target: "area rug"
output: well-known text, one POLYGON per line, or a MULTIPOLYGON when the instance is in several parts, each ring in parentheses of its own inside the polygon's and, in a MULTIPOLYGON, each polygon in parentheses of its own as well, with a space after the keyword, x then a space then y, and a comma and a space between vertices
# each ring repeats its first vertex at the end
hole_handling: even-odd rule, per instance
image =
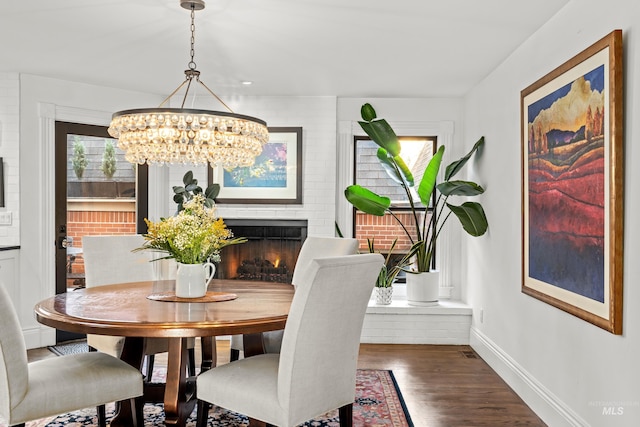
MULTIPOLYGON (((356 397, 353 408, 353 425, 360 427, 384 426, 395 427, 414 427, 392 372, 385 370, 358 370, 356 381, 356 397)), ((58 416, 27 423, 26 427, 73 427, 97 425, 96 412, 94 407, 58 416)), ((213 407, 209 412, 208 427, 248 427, 248 417, 217 407, 213 407)), ((145 426, 164 426, 163 404, 146 404, 144 409, 145 419, 145 426)), ((337 409, 301 425, 307 427, 335 427, 339 425, 337 409)), ((187 423, 187 427, 195 427, 196 421, 196 411, 194 410, 187 423)), ((114 404, 107 404, 107 422, 113 417, 114 404)), ((154 380, 162 380, 164 376, 164 371, 154 369, 154 380)), ((0 420, 0 427, 4 426, 0 420)))
POLYGON ((88 346, 86 340, 78 340, 80 341, 75 341, 47 347, 51 352, 59 356, 88 352, 88 346))

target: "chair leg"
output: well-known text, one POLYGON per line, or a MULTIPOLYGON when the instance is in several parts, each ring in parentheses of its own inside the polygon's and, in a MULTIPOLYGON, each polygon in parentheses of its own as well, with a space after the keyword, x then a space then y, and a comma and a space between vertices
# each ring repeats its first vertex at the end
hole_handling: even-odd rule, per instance
POLYGON ((339 423, 340 427, 353 427, 353 404, 349 404, 339 408, 339 423))
POLYGON ((197 414, 196 427, 206 427, 207 425, 209 410, 211 406, 208 402, 198 399, 197 404, 197 414))
POLYGON ((192 377, 196 375, 196 369, 195 354, 195 350, 194 348, 190 348, 189 350, 188 348, 188 375, 192 377))
POLYGON ((98 426, 101 427, 106 427, 106 416, 105 405, 100 405, 96 407, 97 412, 97 416, 98 426))
POLYGON ((143 414, 144 406, 144 400, 143 396, 138 396, 140 397, 130 399, 130 403, 132 408, 133 423, 133 427, 144 427, 144 412, 143 414))
POLYGON ((155 355, 151 354, 147 355, 146 354, 147 362, 146 381, 151 383, 152 379, 153 372, 155 357, 155 355))
POLYGON ((230 361, 235 361, 239 360, 239 355, 240 351, 236 349, 231 349, 230 352, 230 361))

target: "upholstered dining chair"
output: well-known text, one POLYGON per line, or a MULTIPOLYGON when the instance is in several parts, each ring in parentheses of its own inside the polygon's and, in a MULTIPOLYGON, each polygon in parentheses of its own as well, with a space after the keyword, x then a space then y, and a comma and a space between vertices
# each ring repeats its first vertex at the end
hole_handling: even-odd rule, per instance
POLYGON ((314 259, 308 267, 305 276, 301 278, 293 299, 284 331, 280 354, 263 354, 222 365, 200 374, 197 379, 198 415, 198 427, 205 427, 210 403, 272 425, 283 427, 292 427, 334 409, 339 408, 340 426, 352 426, 352 405, 355 398, 355 380, 361 332, 366 308, 377 277, 384 261, 379 253, 314 259))
MULTIPOLYGON (((143 384, 141 372, 122 361, 106 354, 95 352, 48 358, 28 364, 26 347, 17 314, 3 285, 0 285, 0 364, 0 416, 11 426, 24 426, 26 422, 94 406, 99 407, 98 420, 100 426, 105 427, 104 404, 115 401, 132 399, 133 414, 139 415, 142 411, 135 406, 142 403, 142 399, 136 399, 143 394, 143 384)), ((135 419, 141 427, 144 421, 135 419)))
MULTIPOLYGON (((161 276, 162 269, 159 261, 151 262, 154 255, 151 251, 132 252, 132 250, 141 247, 145 241, 143 235, 110 235, 90 236, 82 237, 82 242, 85 271, 85 283, 87 288, 117 283, 125 283, 174 278, 161 276)), ((87 334, 87 342, 89 347, 119 358, 124 344, 124 337, 87 334)), ((168 351, 168 340, 164 338, 145 339, 144 350, 147 363, 146 380, 150 381, 152 376, 155 354, 163 353, 168 351)), ((189 351, 189 367, 190 375, 195 375, 195 339, 191 338, 188 343, 189 351)))
MULTIPOLYGON (((292 285, 295 287, 305 275, 307 269, 310 265, 312 260, 316 258, 356 254, 358 250, 359 243, 357 239, 349 238, 323 237, 309 236, 304 241, 297 259, 292 277, 292 285)), ((279 352, 282 340, 283 330, 271 331, 262 334, 262 340, 263 348, 266 353, 275 353, 279 352)), ((242 335, 232 335, 230 343, 230 361, 238 360, 240 353, 244 348, 242 335)))

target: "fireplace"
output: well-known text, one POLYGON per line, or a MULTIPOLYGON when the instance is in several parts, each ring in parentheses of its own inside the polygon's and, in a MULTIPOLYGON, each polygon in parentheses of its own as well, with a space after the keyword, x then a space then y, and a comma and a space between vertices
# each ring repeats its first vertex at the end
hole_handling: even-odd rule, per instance
POLYGON ((225 223, 233 232, 235 237, 245 237, 249 240, 243 244, 225 247, 221 253, 221 261, 217 268, 216 277, 223 279, 255 280, 286 283, 290 283, 297 258, 302 245, 307 236, 307 220, 238 219, 225 219, 225 223))

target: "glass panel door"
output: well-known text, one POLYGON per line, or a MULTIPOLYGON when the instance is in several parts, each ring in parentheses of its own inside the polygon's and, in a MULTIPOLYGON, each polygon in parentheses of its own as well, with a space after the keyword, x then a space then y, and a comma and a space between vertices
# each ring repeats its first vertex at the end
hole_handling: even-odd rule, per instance
MULTIPOLYGON (((84 264, 82 254, 82 238, 86 235, 104 235, 133 234, 146 231, 143 219, 147 214, 147 167, 129 164, 124 158, 124 153, 117 148, 117 142, 108 135, 106 127, 62 122, 56 122, 56 161, 55 165, 56 189, 55 201, 56 205, 56 293, 71 292, 84 286, 84 264)), ((77 338, 58 331, 58 341, 77 338)))

